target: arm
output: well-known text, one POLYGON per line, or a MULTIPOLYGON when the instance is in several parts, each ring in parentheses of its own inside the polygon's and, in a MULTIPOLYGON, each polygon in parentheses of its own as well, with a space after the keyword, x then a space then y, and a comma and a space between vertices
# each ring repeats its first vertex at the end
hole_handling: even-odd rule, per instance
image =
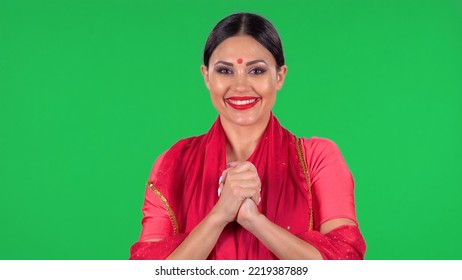
POLYGON ((250 200, 246 200, 241 207, 238 216, 238 223, 254 235, 271 251, 280 259, 323 259, 320 253, 316 248, 277 225, 268 220, 264 215, 259 213, 257 208, 254 202, 250 200))
POLYGON ((246 162, 242 163, 234 163, 231 167, 224 171, 222 176, 223 180, 220 186, 220 197, 217 203, 208 215, 195 227, 184 241, 169 255, 167 259, 206 259, 215 245, 225 226, 230 222, 235 220, 243 201, 248 197, 253 197, 252 203, 259 200, 260 185, 260 181, 254 167, 251 163, 246 162))
POLYGON ((188 235, 185 239, 167 258, 168 260, 181 259, 195 260, 206 259, 215 245, 220 235, 227 223, 227 222, 222 219, 217 211, 212 210, 188 235))
POLYGON ((212 210, 189 234, 185 233, 179 233, 174 230, 175 226, 173 221, 169 215, 167 208, 170 206, 166 202, 159 197, 154 195, 152 190, 148 188, 145 197, 145 202, 143 208, 144 217, 142 222, 143 228, 140 240, 132 246, 130 259, 206 259, 215 245, 216 242, 226 224, 217 211, 212 210))
MULTIPOLYGON (((318 248, 307 242, 268 220, 264 215, 260 214, 254 202, 249 199, 247 199, 242 205, 238 215, 238 222, 246 229, 254 235, 272 252, 280 259, 297 259, 320 260, 325 257, 318 248)), ((334 219, 321 224, 321 232, 325 238, 331 231, 344 225, 355 225, 354 221, 347 219, 334 219)))
POLYGON ((236 163, 223 172, 223 180, 220 186, 222 190, 219 200, 207 216, 188 234, 184 233, 176 234, 173 229, 174 227, 167 210, 168 204, 159 197, 155 197, 148 188, 145 198, 143 225, 143 231, 139 242, 132 246, 131 255, 131 259, 206 259, 215 245, 221 233, 226 225, 230 222, 236 220, 237 213, 243 201, 248 197, 252 197, 254 202, 259 200, 260 182, 254 166, 247 162, 242 163, 236 163))
POLYGON ((305 163, 308 168, 313 190, 313 198, 316 208, 314 215, 315 219, 316 230, 304 232, 294 235, 270 221, 263 215, 259 213, 257 208, 246 200, 238 213, 238 222, 245 228, 251 232, 277 256, 282 259, 363 259, 365 251, 365 242, 357 226, 354 202, 354 182, 350 172, 337 146, 331 140, 319 138, 304 140, 304 149, 305 163))
POLYGON ((153 189, 147 188, 144 202, 143 211, 144 216, 142 221, 143 227, 140 241, 136 243, 132 246, 130 259, 206 259, 216 242, 227 222, 219 216, 219 211, 213 210, 189 233, 179 233, 174 229, 178 227, 175 224, 176 218, 170 217, 168 209, 169 207, 167 200, 161 198, 163 195, 153 189))

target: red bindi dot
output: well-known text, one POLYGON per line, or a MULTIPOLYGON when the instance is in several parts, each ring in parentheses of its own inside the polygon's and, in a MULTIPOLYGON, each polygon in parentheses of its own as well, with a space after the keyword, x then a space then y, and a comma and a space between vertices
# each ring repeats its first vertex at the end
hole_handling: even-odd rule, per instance
POLYGON ((237 61, 238 64, 242 64, 243 60, 240 58, 238 58, 237 61))

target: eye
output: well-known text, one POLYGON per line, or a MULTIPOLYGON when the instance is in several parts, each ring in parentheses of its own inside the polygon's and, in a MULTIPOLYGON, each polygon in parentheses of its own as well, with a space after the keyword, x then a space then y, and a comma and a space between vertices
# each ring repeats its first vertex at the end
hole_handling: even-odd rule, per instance
POLYGON ((232 70, 229 69, 224 67, 220 67, 216 69, 216 72, 220 74, 230 75, 233 74, 232 70))
POLYGON ((256 67, 258 68, 255 68, 251 70, 250 71, 249 73, 251 74, 260 75, 264 74, 266 71, 266 69, 260 68, 256 67))

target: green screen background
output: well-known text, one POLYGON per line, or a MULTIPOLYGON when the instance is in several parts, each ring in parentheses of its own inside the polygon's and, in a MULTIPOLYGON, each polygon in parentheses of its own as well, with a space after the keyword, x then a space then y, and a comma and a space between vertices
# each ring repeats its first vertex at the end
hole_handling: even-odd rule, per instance
POLYGON ((274 112, 284 126, 299 136, 328 137, 338 144, 354 176, 358 220, 368 245, 366 259, 462 259, 461 219, 462 183, 462 3, 455 0, 405 0, 268 1, 180 1, 114 0, 44 1, 0 0, 0 259, 128 259, 130 245, 139 238, 142 205, 146 181, 155 158, 179 139, 205 133, 217 116, 199 72, 203 46, 210 30, 224 16, 237 11, 256 12, 270 19, 280 32, 289 69, 284 88, 279 92, 274 112))

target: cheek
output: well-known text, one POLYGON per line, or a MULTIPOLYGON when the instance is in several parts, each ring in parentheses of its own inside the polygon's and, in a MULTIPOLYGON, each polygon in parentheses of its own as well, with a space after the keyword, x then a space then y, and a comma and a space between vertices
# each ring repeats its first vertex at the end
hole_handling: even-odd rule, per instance
POLYGON ((270 97, 270 95, 274 95, 276 91, 276 84, 274 80, 269 77, 261 80, 253 84, 256 91, 263 95, 270 97))
POLYGON ((212 95, 216 96, 220 96, 225 94, 229 88, 230 87, 229 83, 230 82, 225 80, 227 79, 218 79, 214 77, 212 77, 210 81, 210 91, 212 95))

